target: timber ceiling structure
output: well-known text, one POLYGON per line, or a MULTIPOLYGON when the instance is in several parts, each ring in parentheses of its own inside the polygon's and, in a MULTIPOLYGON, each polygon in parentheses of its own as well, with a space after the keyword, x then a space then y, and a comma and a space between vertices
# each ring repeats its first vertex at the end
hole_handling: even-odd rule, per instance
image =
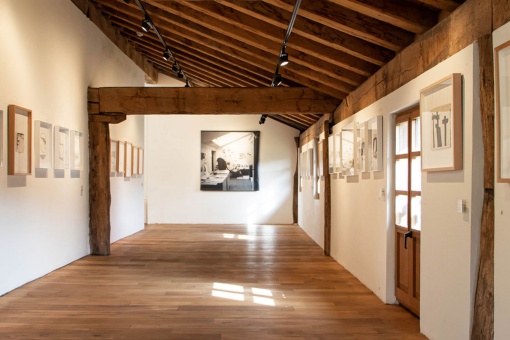
MULTIPOLYGON (((290 63, 279 70, 283 80, 281 87, 306 87, 335 98, 340 102, 400 51, 462 4, 465 0, 302 0, 297 15, 286 49, 290 63)), ((270 87, 272 82, 285 35, 296 1, 292 0, 260 0, 256 1, 240 0, 195 1, 191 0, 140 0, 143 6, 193 87, 270 87)), ((183 81, 172 69, 173 63, 163 59, 164 48, 154 31, 145 32, 140 28, 144 15, 134 0, 71 0, 89 2, 158 72, 183 81)), ((322 115, 288 115, 283 114, 270 117, 303 131, 316 122, 322 115)))

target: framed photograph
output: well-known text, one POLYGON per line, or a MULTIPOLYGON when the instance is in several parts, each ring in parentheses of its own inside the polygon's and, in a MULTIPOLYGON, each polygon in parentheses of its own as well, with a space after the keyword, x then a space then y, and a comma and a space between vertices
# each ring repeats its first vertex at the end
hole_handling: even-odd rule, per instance
POLYGON ((83 154, 83 132, 76 131, 72 130, 70 133, 70 160, 71 170, 82 170, 83 154))
POLYGON ((370 119, 367 123, 367 139, 368 145, 367 154, 367 158, 369 166, 369 171, 383 171, 383 145, 382 147, 383 139, 382 135, 383 133, 382 129, 383 117, 381 116, 377 116, 370 119))
POLYGON ((32 138, 32 111, 15 105, 8 105, 8 175, 27 175, 31 174, 32 138))
POLYGON ((462 85, 461 74, 455 73, 427 87, 420 92, 420 111, 422 146, 422 171, 437 171, 458 170, 462 170, 462 85))
POLYGON ((124 168, 124 177, 131 177, 132 175, 132 143, 126 141, 125 146, 125 150, 124 163, 125 161, 124 168))
POLYGON ((69 168, 69 129, 55 125, 54 130, 54 169, 62 170, 69 168))
POLYGON ((259 155, 260 131, 201 131, 200 179, 200 189, 206 191, 259 191, 258 169, 259 155))
POLYGON ((342 160, 341 139, 341 132, 337 132, 339 133, 334 134, 334 153, 335 157, 334 161, 335 167, 334 173, 342 173, 342 160))
POLYGON ((117 172, 118 152, 118 146, 119 142, 114 140, 110 140, 110 173, 114 173, 117 172))
POLYGON ((342 174, 346 176, 352 176, 357 174, 357 169, 355 165, 355 128, 354 123, 352 123, 342 128, 341 133, 341 158, 342 174))
POLYGON ((143 175, 144 173, 144 150, 141 146, 138 150, 138 175, 143 175))
POLYGON ((329 170, 328 168, 329 174, 333 174, 335 171, 335 156, 334 139, 334 135, 330 135, 328 138, 328 164, 329 170))
POLYGON ((138 152, 139 148, 137 147, 132 147, 132 171, 131 169, 132 175, 138 175, 138 163, 139 159, 138 156, 138 152))
POLYGON ((51 168, 52 154, 52 137, 53 133, 52 124, 37 120, 34 123, 34 151, 35 156, 34 161, 34 167, 40 169, 47 169, 51 168))
POLYGON ((117 166, 117 173, 120 173, 124 175, 125 169, 125 158, 126 142, 123 142, 119 141, 118 144, 118 152, 117 157, 118 155, 117 166))
POLYGON ((494 56, 495 56, 496 114, 496 142, 498 147, 497 158, 497 181, 510 183, 510 41, 507 42, 495 48, 494 56))
POLYGON ((367 138, 367 122, 363 122, 359 123, 356 123, 356 166, 358 172, 365 172, 369 171, 367 152, 368 147, 367 138))

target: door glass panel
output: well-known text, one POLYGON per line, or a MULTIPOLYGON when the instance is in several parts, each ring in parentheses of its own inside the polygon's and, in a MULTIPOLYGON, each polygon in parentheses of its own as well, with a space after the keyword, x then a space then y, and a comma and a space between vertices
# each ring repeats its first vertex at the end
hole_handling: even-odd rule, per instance
POLYGON ((408 206, 408 196, 406 195, 397 195, 395 201, 395 223, 400 226, 406 228, 407 228, 408 224, 407 222, 408 206))
POLYGON ((421 138, 420 131, 421 133, 420 124, 420 118, 418 117, 412 121, 412 142, 411 140, 412 146, 412 151, 420 151, 421 149, 421 138))
POLYGON ((401 123, 396 126, 396 155, 400 155, 408 153, 408 121, 401 123))
POLYGON ((396 161, 395 172, 395 189, 399 191, 407 191, 408 189, 408 159, 399 159, 396 161))
POLYGON ((421 230, 421 196, 415 196, 411 198, 411 228, 414 230, 421 230))
POLYGON ((413 157, 411 161, 411 190, 414 191, 421 191, 421 157, 419 156, 417 157, 413 157))

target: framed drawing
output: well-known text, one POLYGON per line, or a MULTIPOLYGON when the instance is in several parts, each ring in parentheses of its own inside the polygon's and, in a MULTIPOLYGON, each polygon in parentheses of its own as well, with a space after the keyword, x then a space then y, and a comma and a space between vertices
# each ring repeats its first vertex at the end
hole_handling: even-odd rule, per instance
POLYGON ((138 152, 139 148, 137 147, 132 147, 132 171, 131 169, 132 175, 138 175, 138 163, 139 159, 138 156, 138 152))
POLYGON ((462 170, 462 85, 461 74, 455 73, 427 87, 420 92, 420 111, 422 146, 422 171, 435 171, 458 170, 462 170))
POLYGON ((118 141, 110 140, 110 173, 114 173, 117 171, 118 153, 118 146, 119 142, 118 141))
POLYGON ((82 170, 83 154, 83 132, 76 131, 72 130, 70 134, 71 135, 70 140, 70 166, 71 170, 82 170))
POLYGON ((346 176, 351 176, 357 174, 357 169, 355 165, 355 134, 354 123, 352 123, 342 128, 341 133, 341 158, 342 174, 346 176))
POLYGON ((144 150, 141 146, 138 151, 138 173, 139 175, 143 175, 144 173, 144 150))
POLYGON ((36 168, 43 169, 47 169, 51 168, 52 152, 52 124, 37 120, 34 123, 34 152, 35 150, 34 167, 36 168))
POLYGON ((15 105, 8 105, 8 175, 27 175, 31 174, 32 130, 32 111, 15 105))
POLYGON ((368 141, 367 158, 370 171, 383 171, 383 155, 382 136, 383 132, 382 129, 383 116, 377 116, 370 119, 367 123, 367 143, 368 141))
POLYGON ((367 138, 367 122, 363 122, 359 123, 356 123, 356 166, 358 172, 365 172, 369 171, 367 152, 368 147, 367 138))
POLYGON ((258 172, 259 154, 260 131, 201 131, 200 177, 200 188, 204 191, 259 191, 259 186, 258 172))
POLYGON ((334 134, 334 153, 335 157, 334 161, 335 167, 334 173, 342 173, 342 167, 341 160, 342 156, 341 153, 342 152, 341 147, 341 132, 337 132, 339 133, 334 134))
POLYGON ((497 181, 510 183, 510 41, 509 41, 495 48, 494 56, 495 54, 496 110, 496 140, 498 148, 497 157, 497 181))
POLYGON ((118 144, 118 151, 117 155, 118 159, 117 160, 117 170, 116 168, 117 173, 120 173, 124 175, 125 169, 125 158, 126 142, 123 142, 119 141, 118 144))
POLYGON ((54 130, 54 169, 62 170, 69 168, 69 129, 55 125, 54 130))
POLYGON ((335 161, 334 146, 334 135, 330 135, 328 138, 328 158, 329 174, 333 174, 335 171, 335 164, 334 159, 335 161))
POLYGON ((132 145, 130 142, 126 142, 125 145, 125 152, 124 163, 125 161, 124 168, 124 177, 131 177, 132 175, 132 145))

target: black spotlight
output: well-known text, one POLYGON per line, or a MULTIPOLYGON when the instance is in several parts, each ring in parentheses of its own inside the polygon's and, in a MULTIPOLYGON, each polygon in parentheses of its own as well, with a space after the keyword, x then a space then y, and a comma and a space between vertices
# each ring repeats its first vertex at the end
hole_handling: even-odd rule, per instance
POLYGON ((179 70, 178 75, 177 73, 178 78, 184 78, 184 74, 183 74, 182 70, 179 70))
POLYGON ((153 24, 151 20, 146 17, 146 18, 142 20, 142 26, 141 24, 142 29, 146 32, 148 32, 153 28, 153 24))
POLYGON ((190 87, 188 80, 187 78, 186 80, 186 85, 183 87, 190 87))
POLYGON ((265 122, 268 115, 267 114, 263 114, 260 119, 259 122, 260 125, 263 125, 265 122))
POLYGON ((172 71, 177 72, 179 71, 179 69, 177 65, 177 63, 174 63, 173 67, 172 65, 172 71))
POLYGON ((285 50, 284 48, 280 54, 279 62, 280 66, 286 66, 289 62, 288 57, 288 53, 285 52, 285 50))
POLYGON ((279 86, 282 82, 282 78, 280 74, 276 74, 273 80, 273 86, 279 86))
POLYGON ((164 60, 169 61, 171 57, 171 54, 169 49, 168 48, 164 51, 163 56, 164 60))

